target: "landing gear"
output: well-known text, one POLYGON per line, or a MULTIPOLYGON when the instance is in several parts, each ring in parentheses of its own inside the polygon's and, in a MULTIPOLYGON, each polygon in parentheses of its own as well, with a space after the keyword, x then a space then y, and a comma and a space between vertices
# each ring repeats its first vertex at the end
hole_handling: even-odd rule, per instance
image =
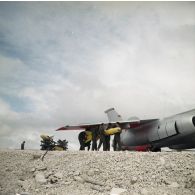
POLYGON ((161 152, 161 148, 160 147, 152 146, 151 145, 150 151, 155 152, 161 152))

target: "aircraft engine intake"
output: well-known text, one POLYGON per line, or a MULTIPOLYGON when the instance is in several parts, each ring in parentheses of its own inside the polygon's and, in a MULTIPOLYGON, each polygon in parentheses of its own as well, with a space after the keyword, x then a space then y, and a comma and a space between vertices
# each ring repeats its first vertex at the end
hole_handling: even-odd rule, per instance
POLYGON ((185 114, 187 115, 183 115, 181 119, 182 125, 180 129, 182 134, 188 134, 188 135, 192 133, 194 134, 195 132, 195 116, 193 115, 189 115, 185 114))
POLYGON ((192 122, 195 127, 195 116, 193 116, 192 121, 192 122))

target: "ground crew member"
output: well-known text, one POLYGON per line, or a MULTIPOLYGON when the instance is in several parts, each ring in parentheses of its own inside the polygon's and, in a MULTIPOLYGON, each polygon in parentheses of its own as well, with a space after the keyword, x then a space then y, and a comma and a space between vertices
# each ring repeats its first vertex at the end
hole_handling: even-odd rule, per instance
POLYGON ((102 144, 103 144, 103 151, 106 151, 107 150, 107 146, 105 136, 104 130, 105 130, 103 122, 99 127, 99 133, 98 131, 100 139, 98 147, 98 151, 100 149, 102 144))
POLYGON ((25 141, 24 140, 21 144, 21 150, 24 150, 25 141))
MULTIPOLYGON (((116 150, 121 151, 121 142, 120 137, 121 131, 118 132, 114 134, 113 145, 113 150, 116 151, 116 150)), ((115 127, 119 127, 120 128, 119 122, 117 122, 115 126, 115 127)))
POLYGON ((83 131, 81 132, 80 132, 78 137, 80 144, 80 149, 78 150, 85 150, 85 147, 88 147, 88 150, 89 152, 90 148, 92 137, 92 133, 89 131, 83 131))
MULTIPOLYGON (((110 135, 105 135, 106 151, 110 151, 110 135)), ((112 129, 112 124, 110 123, 109 123, 106 130, 110 129, 111 127, 112 129)))
POLYGON ((97 131, 99 131, 98 127, 93 127, 95 128, 90 129, 92 133, 92 151, 96 150, 97 152, 97 141, 99 137, 99 132, 97 131))

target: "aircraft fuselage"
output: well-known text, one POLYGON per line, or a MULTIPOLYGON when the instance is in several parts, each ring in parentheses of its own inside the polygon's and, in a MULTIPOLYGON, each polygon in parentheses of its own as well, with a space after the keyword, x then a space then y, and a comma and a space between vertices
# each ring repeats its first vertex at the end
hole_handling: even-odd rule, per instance
POLYGON ((123 129, 122 133, 121 134, 121 141, 123 146, 126 147, 130 146, 151 145, 159 148, 163 147, 167 147, 180 149, 195 148, 195 109, 193 110, 165 118, 161 120, 155 120, 145 124, 146 125, 141 125, 134 128, 123 129))

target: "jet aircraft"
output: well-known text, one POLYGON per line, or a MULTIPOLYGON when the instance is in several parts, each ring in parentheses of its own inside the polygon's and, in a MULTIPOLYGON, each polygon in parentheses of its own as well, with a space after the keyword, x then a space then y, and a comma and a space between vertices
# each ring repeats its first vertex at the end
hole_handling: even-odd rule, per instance
MULTIPOLYGON (((124 121, 120 115, 116 112, 114 108, 111 108, 105 111, 108 117, 109 123, 114 123, 119 122, 122 129, 121 136, 121 143, 123 149, 143 151, 149 150, 154 151, 160 151, 162 147, 168 147, 171 149, 181 150, 195 148, 195 109, 185 112, 168 117, 161 119, 155 119, 141 120, 136 117, 131 118, 128 120, 124 121)), ((62 130, 82 130, 96 128, 103 122, 99 123, 93 124, 85 124, 69 126, 69 125, 57 129, 57 131, 62 130)), ((109 124, 106 121, 105 125, 109 124)))

